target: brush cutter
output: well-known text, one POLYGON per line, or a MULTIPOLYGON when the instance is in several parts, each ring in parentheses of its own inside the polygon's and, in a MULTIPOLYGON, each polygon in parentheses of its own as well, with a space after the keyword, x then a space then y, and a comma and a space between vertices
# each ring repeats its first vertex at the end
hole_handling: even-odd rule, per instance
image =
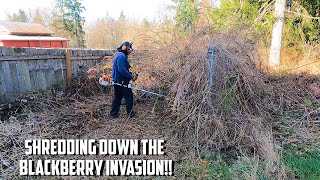
POLYGON ((111 81, 111 77, 107 75, 102 75, 99 79, 99 84, 103 86, 110 86, 115 85, 124 87, 129 88, 133 90, 139 91, 146 94, 153 96, 157 96, 161 98, 164 98, 165 96, 161 94, 153 92, 139 88, 135 87, 130 83, 128 85, 124 85, 119 83, 114 83, 116 82, 111 81))

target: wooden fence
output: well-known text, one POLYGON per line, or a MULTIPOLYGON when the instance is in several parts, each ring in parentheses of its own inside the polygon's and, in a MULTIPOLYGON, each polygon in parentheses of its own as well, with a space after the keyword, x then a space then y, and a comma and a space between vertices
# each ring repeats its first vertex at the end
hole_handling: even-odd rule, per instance
POLYGON ((112 56, 116 50, 76 49, 56 49, 34 48, 24 48, 4 47, 0 47, 0 103, 10 101, 22 95, 35 91, 44 91, 51 87, 61 88, 62 89, 66 87, 68 82, 70 83, 72 76, 77 76, 81 71, 100 62, 105 56, 112 56))

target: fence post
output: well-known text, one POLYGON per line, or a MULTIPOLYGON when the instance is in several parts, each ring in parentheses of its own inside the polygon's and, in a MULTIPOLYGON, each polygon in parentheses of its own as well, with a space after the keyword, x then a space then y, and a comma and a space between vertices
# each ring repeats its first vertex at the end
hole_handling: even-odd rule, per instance
POLYGON ((209 87, 212 87, 214 82, 213 83, 214 79, 214 61, 215 61, 217 57, 216 54, 218 51, 219 50, 215 47, 210 47, 209 50, 209 72, 208 83, 209 87))
POLYGON ((65 51, 66 57, 65 55, 66 59, 66 75, 67 83, 67 87, 71 87, 72 85, 72 67, 70 55, 70 50, 66 48, 65 51))

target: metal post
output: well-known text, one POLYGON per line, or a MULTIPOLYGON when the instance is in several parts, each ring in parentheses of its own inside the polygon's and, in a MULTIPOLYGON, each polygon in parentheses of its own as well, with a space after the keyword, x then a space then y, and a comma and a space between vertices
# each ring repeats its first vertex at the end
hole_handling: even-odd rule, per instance
POLYGON ((212 87, 214 82, 214 62, 217 58, 216 54, 218 50, 216 47, 210 47, 209 50, 209 74, 208 83, 209 87, 212 87))

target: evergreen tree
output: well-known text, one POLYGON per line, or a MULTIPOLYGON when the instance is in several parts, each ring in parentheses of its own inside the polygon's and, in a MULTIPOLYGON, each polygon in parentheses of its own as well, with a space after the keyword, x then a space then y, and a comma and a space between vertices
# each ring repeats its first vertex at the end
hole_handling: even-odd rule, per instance
POLYGON ((46 20, 50 29, 54 32, 55 36, 63 37, 68 38, 69 38, 70 42, 69 41, 69 45, 73 39, 71 37, 71 33, 67 31, 63 22, 63 18, 61 14, 61 13, 58 8, 54 8, 52 9, 51 9, 45 17, 46 17, 46 20))
POLYGON ((81 14, 85 9, 85 7, 81 5, 81 0, 57 0, 58 6, 59 7, 62 14, 62 17, 65 29, 70 32, 72 36, 76 38, 76 46, 79 47, 85 47, 84 41, 84 37, 85 33, 83 29, 84 21, 85 23, 85 18, 81 16, 81 14))
POLYGON ((123 12, 122 10, 119 17, 119 21, 121 22, 125 22, 126 21, 126 17, 123 12))
POLYGON ((176 25, 180 32, 187 33, 194 31, 196 23, 199 18, 198 9, 197 0, 171 0, 176 3, 177 3, 177 10, 175 18, 176 22, 176 25))
POLYGON ((7 19, 8 21, 17 22, 28 22, 28 20, 27 15, 25 11, 21 9, 19 9, 18 14, 14 13, 12 14, 14 15, 7 14, 7 19))

